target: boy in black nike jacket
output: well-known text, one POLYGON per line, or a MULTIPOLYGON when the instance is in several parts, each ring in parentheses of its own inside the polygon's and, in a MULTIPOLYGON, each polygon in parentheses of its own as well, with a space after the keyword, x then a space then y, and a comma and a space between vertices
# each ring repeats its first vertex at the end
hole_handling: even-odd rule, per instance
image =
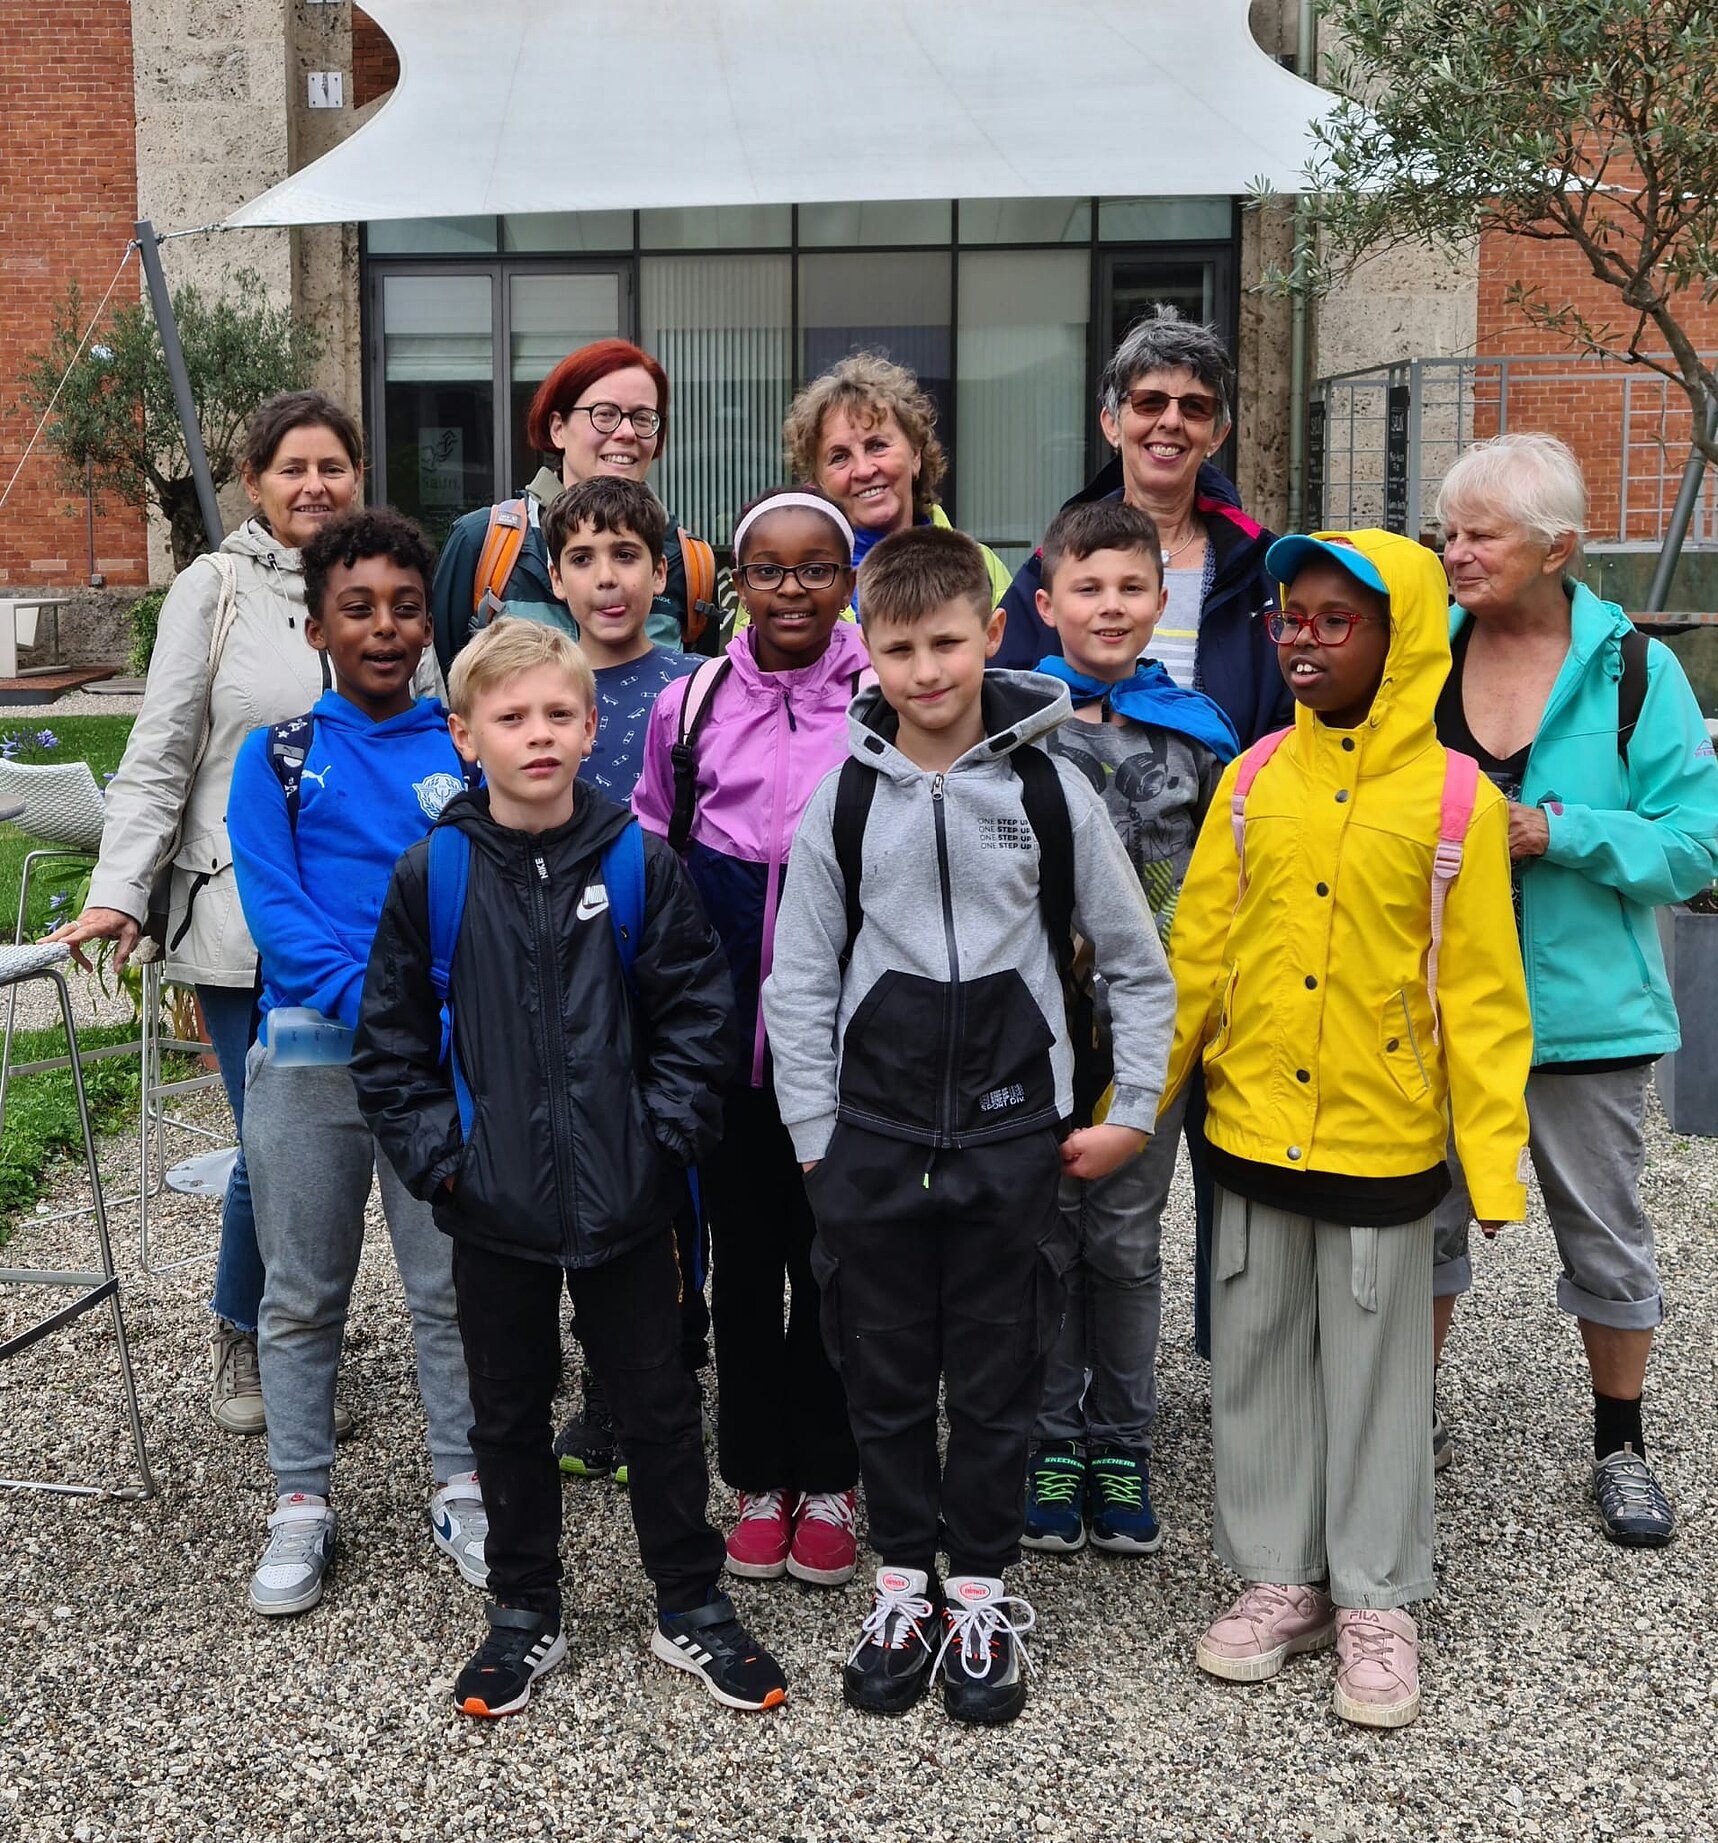
POLYGON ((461 755, 483 765, 486 787, 448 802, 436 832, 397 863, 369 962, 352 1069, 362 1112, 409 1190, 434 1203, 438 1225, 453 1238, 454 1287, 471 1385, 474 1453, 489 1526, 489 1636, 454 1685, 465 1713, 492 1717, 524 1708, 534 1679, 565 1658, 560 1589, 561 1490, 549 1419, 560 1371, 559 1300, 564 1272, 594 1370, 606 1386, 632 1470, 631 1506, 643 1564, 658 1593, 653 1654, 700 1677, 718 1702, 751 1711, 785 1700, 780 1666, 750 1638, 718 1584, 725 1548, 706 1518, 707 1479, 696 1385, 678 1358, 680 1285, 671 1225, 687 1169, 721 1127, 714 1088, 725 1071, 732 991, 718 945, 675 855, 656 839, 625 839, 631 815, 574 778, 597 726, 592 671, 571 639, 545 625, 502 619, 462 651, 450 679, 450 728, 461 755))

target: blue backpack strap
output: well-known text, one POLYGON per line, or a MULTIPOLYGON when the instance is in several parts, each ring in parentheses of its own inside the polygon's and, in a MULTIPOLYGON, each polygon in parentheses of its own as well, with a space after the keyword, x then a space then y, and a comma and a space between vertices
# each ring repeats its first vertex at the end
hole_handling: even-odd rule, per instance
POLYGON ((442 1056, 451 1073, 463 1133, 469 1136, 474 1112, 473 1101, 459 1065, 453 1041, 453 1012, 450 991, 452 966, 462 924, 469 877, 470 843, 464 832, 455 825, 437 825, 429 835, 428 862, 428 903, 431 958, 430 978, 442 1008, 442 1056))
POLYGON ((270 726, 267 735, 267 759, 282 788, 290 830, 295 834, 299 816, 302 770, 313 738, 314 716, 313 711, 270 726))
POLYGON ((624 977, 635 996, 634 965, 645 926, 645 861, 642 829, 636 819, 631 819, 622 831, 604 848, 601 855, 602 879, 607 896, 610 921, 624 977))

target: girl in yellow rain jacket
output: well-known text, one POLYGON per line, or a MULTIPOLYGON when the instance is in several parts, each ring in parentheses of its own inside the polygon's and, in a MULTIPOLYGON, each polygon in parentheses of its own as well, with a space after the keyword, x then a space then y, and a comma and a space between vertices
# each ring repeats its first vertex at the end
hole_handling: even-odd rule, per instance
POLYGON ((1225 772, 1182 888, 1172 959, 1179 1004, 1165 1103, 1203 1060, 1209 1105, 1206 1131, 1218 1193, 1213 1266, 1212 1413, 1216 1549, 1248 1587, 1199 1643, 1200 1667, 1233 1681, 1262 1681, 1292 1654, 1337 1646, 1336 1713, 1366 1726, 1401 1727, 1419 1712, 1416 1624, 1403 1608, 1432 1594, 1432 1213, 1449 1186, 1444 1156, 1450 1125, 1486 1232, 1521 1216, 1531 1027, 1511 902, 1505 803, 1436 742, 1432 713, 1449 666, 1447 588, 1436 556, 1402 536, 1366 531, 1279 540, 1266 561, 1284 587, 1283 613, 1268 617, 1297 710, 1294 729, 1260 763, 1259 744, 1225 772), (1433 952, 1434 861, 1446 833, 1441 940, 1433 952))

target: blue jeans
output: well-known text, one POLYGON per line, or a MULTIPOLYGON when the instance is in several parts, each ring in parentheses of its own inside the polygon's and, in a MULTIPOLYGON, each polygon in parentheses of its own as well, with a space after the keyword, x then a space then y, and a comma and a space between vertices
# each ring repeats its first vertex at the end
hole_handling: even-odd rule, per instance
POLYGON ((259 1249, 249 1181, 242 1146, 246 1055, 257 1034, 258 1016, 256 997, 251 989, 198 984, 196 990, 240 1140, 240 1149, 225 1195, 215 1281, 211 1310, 242 1331, 253 1332, 257 1329, 264 1284, 264 1268, 259 1249))

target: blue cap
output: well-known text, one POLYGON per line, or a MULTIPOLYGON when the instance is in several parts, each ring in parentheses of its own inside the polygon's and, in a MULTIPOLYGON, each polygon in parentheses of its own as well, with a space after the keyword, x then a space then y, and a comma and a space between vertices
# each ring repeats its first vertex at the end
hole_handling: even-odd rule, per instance
POLYGON ((1303 535, 1278 538, 1267 550, 1266 567, 1275 581, 1288 584, 1309 562, 1324 560, 1333 562, 1366 587, 1389 598, 1388 586, 1374 563, 1353 545, 1340 540, 1330 540, 1303 535))

